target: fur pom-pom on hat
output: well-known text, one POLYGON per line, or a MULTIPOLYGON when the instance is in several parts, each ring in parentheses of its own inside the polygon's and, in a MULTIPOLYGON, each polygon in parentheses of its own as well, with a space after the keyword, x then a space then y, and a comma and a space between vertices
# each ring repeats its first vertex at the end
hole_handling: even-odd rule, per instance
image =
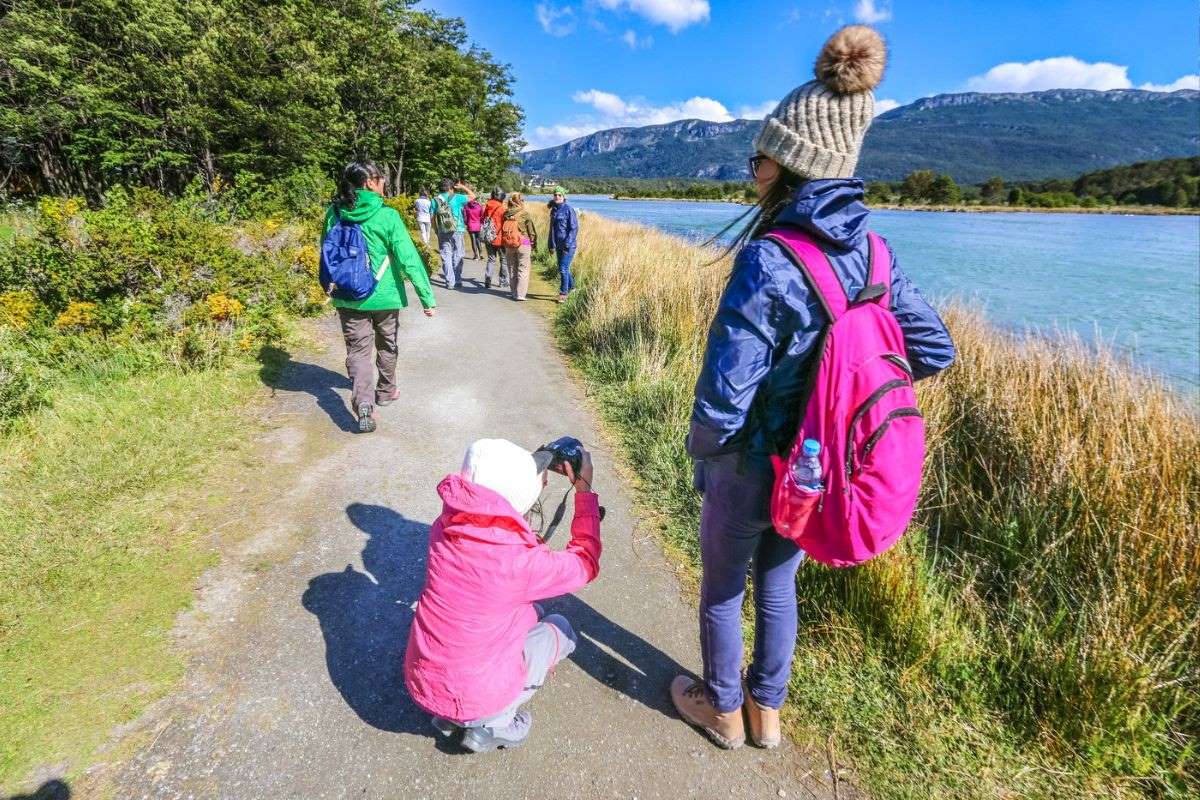
POLYGON ((830 90, 840 94, 852 94, 872 90, 880 83, 885 68, 887 54, 886 45, 881 35, 873 28, 862 25, 851 25, 842 28, 827 40, 816 61, 814 69, 815 77, 827 86, 830 90))

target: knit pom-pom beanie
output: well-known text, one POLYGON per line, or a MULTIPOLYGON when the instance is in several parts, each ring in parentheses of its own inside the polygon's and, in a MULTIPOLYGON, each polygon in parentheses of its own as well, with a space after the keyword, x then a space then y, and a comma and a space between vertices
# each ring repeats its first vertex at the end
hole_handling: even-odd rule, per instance
POLYGON ((770 157, 792 172, 809 179, 853 177, 864 137, 874 117, 874 89, 882 78, 886 63, 886 46, 880 34, 869 26, 851 25, 838 30, 824 45, 813 67, 816 79, 798 87, 786 96, 766 119, 754 143, 757 152, 770 157))

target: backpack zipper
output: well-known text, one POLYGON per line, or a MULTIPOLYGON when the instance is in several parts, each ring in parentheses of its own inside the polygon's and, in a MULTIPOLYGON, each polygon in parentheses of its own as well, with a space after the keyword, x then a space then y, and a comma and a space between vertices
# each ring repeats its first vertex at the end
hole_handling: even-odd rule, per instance
POLYGON ((909 417, 922 417, 921 411, 914 407, 903 407, 891 411, 885 418, 877 429, 864 441, 862 456, 860 463, 864 462, 878 442, 886 432, 891 422, 895 419, 909 417))
POLYGON ((845 457, 846 473, 848 479, 852 475, 854 468, 854 441, 853 432, 867 412, 887 394, 892 391, 901 388, 910 387, 910 382, 906 379, 894 379, 885 383, 875 390, 872 394, 856 411, 848 427, 848 432, 845 457))

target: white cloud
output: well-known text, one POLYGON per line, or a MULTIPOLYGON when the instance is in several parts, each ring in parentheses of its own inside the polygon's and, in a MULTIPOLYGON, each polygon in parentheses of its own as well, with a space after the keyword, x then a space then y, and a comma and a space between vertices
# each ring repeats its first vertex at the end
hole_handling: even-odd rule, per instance
POLYGON ((1200 90, 1200 74, 1190 74, 1182 76, 1170 84, 1160 84, 1146 83, 1139 86, 1138 88, 1149 91, 1166 92, 1171 92, 1186 89, 1200 90))
POLYGON ((981 92, 1025 92, 1061 88, 1073 88, 1102 90, 1128 88, 1132 85, 1127 73, 1128 67, 1106 62, 1089 63, 1070 56, 1061 56, 1022 63, 1012 62, 997 65, 982 75, 971 77, 966 83, 968 89, 981 92))
POLYGON ((639 37, 634 30, 629 29, 621 36, 621 40, 632 50, 647 49, 652 46, 654 41, 652 36, 639 37))
POLYGON ((738 108, 735 116, 739 119, 761 119, 772 112, 778 105, 779 100, 770 100, 757 105, 743 105, 738 108))
POLYGON ((893 99, 883 98, 875 101, 874 112, 876 117, 902 105, 897 101, 893 99))
POLYGON ((626 99, 609 92, 593 89, 576 93, 571 97, 574 102, 591 107, 591 111, 551 126, 538 126, 526 137, 529 141, 527 149, 537 149, 554 145, 601 130, 620 127, 636 127, 659 124, 691 118, 721 122, 733 121, 734 117, 722 103, 714 99, 700 96, 663 105, 655 105, 641 98, 626 99))
POLYGON ((878 4, 873 0, 857 0, 854 9, 854 17, 858 22, 866 24, 876 24, 892 20, 892 11, 890 2, 886 0, 878 4))
POLYGON ((569 6, 558 7, 550 3, 539 3, 535 8, 535 14, 538 21, 544 31, 552 36, 559 37, 567 36, 575 30, 576 22, 574 9, 569 6))
POLYGON ((666 26, 674 33, 690 25, 708 20, 710 15, 710 5, 708 0, 595 0, 602 7, 611 11, 627 8, 631 12, 641 16, 652 22, 666 26))

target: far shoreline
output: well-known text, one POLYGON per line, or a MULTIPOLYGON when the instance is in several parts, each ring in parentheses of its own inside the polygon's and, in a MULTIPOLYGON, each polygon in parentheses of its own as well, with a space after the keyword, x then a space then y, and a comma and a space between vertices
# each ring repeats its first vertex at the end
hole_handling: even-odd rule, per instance
MULTIPOLYGON (((889 203, 870 205, 871 210, 886 210, 955 213, 1007 213, 1092 214, 1156 216, 1200 216, 1200 209, 1157 206, 1119 206, 1097 207, 1072 206, 1051 208, 1027 206, 985 205, 902 205, 889 203)), ((608 199, 628 201, 718 203, 741 205, 753 205, 747 201, 731 199, 676 198, 666 197, 630 197, 609 194, 608 199)))

